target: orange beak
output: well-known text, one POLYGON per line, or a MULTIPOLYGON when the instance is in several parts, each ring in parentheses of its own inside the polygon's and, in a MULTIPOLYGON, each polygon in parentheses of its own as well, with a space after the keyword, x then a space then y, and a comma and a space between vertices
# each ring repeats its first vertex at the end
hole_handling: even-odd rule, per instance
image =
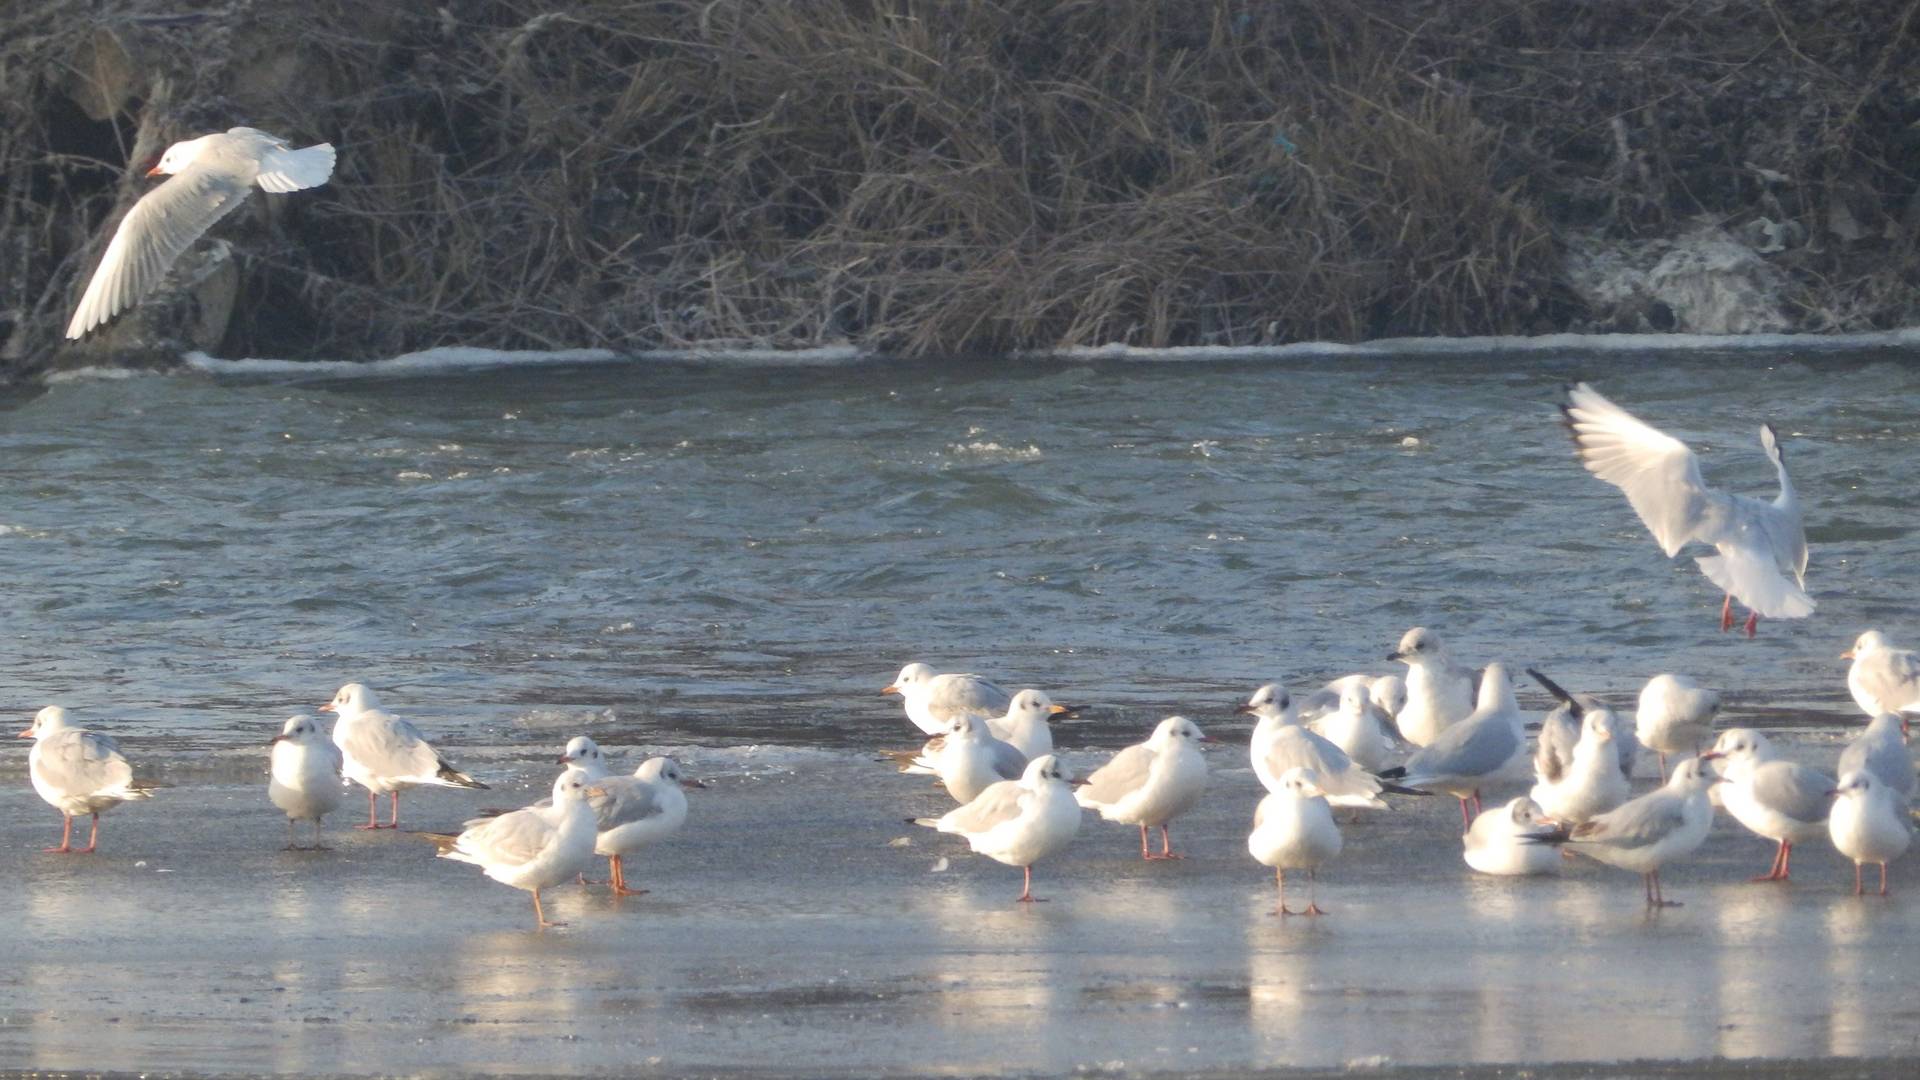
POLYGON ((149 177, 160 175, 162 175, 159 165, 157 164, 146 171, 145 175, 149 177))
POLYGON ((335 706, 331 701, 318 707, 321 711, 337 711, 335 706))
POLYGON ((880 691, 878 692, 883 695, 901 693, 895 685, 889 684, 880 691))
POLYGON ((1064 713, 1069 711, 1067 707, 1057 704, 1049 706, 1049 714, 1056 715, 1064 713))
POLYGON ((693 790, 704 790, 710 786, 698 780, 688 779, 681 780, 681 785, 684 789, 693 790))
POLYGON ((1849 660, 1854 659, 1854 651, 1851 649, 1839 654, 1839 659, 1844 659, 1849 660))
POLYGON ((17 738, 25 738, 32 737, 33 733, 32 728, 18 732, 17 738))

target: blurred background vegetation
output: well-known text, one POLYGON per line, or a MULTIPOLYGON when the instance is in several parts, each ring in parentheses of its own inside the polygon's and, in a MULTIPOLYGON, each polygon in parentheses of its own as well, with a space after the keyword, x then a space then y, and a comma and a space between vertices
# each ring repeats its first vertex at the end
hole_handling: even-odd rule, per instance
POLYGON ((1704 229, 1742 245, 1777 279, 1780 329, 1871 329, 1913 323, 1920 210, 1920 1, 1629 4, 1556 0, 1324 0, 1318 3, 1124 0, 698 0, 452 0, 440 6, 347 0, 243 0, 198 9, 152 0, 10 0, 0 23, 0 330, 14 371, 53 364, 66 316, 115 219, 148 185, 135 168, 176 138, 242 124, 341 149, 334 183, 312 194, 265 201, 216 231, 236 252, 229 316, 190 332, 157 310, 91 347, 130 357, 198 344, 230 354, 355 357, 454 343, 504 347, 853 344, 902 354, 972 354, 1114 342, 1149 346, 1673 327, 1659 304, 1621 304, 1591 281, 1593 266, 1656 258, 1675 238, 1704 229))

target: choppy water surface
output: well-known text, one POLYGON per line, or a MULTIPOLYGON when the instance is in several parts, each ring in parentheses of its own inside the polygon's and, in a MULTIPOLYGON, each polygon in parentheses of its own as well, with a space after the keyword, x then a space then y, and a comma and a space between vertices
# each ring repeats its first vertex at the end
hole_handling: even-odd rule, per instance
POLYGON ((1142 727, 1169 710, 1219 717, 1257 681, 1278 677, 1300 686, 1354 669, 1390 670, 1381 658, 1409 624, 1439 627, 1463 660, 1538 664, 1575 687, 1627 694, 1655 670, 1681 670, 1728 690, 1752 718, 1794 724, 1851 714, 1837 655, 1865 626, 1920 640, 1911 605, 1920 371, 1883 351, 1803 360, 1785 354, 1350 360, 1262 365, 867 365, 817 371, 611 364, 402 378, 220 379, 196 375, 71 382, 9 396, 0 412, 0 571, 8 583, 7 709, 19 715, 56 700, 135 739, 187 749, 257 744, 261 730, 358 678, 448 742, 507 750, 580 729, 666 742, 858 745, 904 731, 896 703, 875 693, 907 659, 984 673, 1096 706, 1094 735, 1142 727), (1553 408, 1563 382, 1579 377, 1702 449, 1709 483, 1772 495, 1754 427, 1771 418, 1809 506, 1814 619, 1763 625, 1756 642, 1717 632, 1718 596, 1688 561, 1665 561, 1619 495, 1578 468, 1553 408))

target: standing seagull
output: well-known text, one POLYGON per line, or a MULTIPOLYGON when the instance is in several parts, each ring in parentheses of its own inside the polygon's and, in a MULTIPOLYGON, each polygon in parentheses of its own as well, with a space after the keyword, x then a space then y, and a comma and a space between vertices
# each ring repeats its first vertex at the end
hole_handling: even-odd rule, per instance
POLYGON ((1083 814, 1056 756, 1048 754, 1031 761, 1018 781, 1001 781, 988 787, 974 799, 938 818, 912 818, 913 823, 964 837, 973 851, 1010 866, 1020 866, 1024 873, 1024 888, 1017 902, 1042 901, 1031 893, 1031 870, 1034 863, 1064 848, 1076 834, 1083 814))
POLYGON ((923 732, 929 735, 938 735, 947 730, 954 719, 964 716, 1001 717, 1008 711, 1012 696, 1008 691, 978 675, 962 673, 937 674, 925 663, 909 663, 900 670, 893 683, 883 688, 880 694, 901 694, 908 718, 923 732))
POLYGON ((961 715, 950 721, 946 734, 929 740, 919 751, 888 751, 888 757, 901 765, 900 772, 937 775, 949 794, 959 803, 970 802, 992 783, 1020 778, 1029 761, 1012 745, 992 736, 985 720, 977 715, 961 715))
POLYGON ((29 755, 30 782, 44 800, 62 812, 64 821, 62 845, 43 849, 49 852, 87 854, 96 852, 100 814, 124 801, 150 798, 156 783, 133 779, 131 766, 112 738, 68 724, 65 708, 50 705, 38 711, 31 726, 18 736, 37 740, 29 755), (84 812, 93 820, 87 847, 71 848, 73 817, 84 812))
POLYGON ((1759 618, 1801 618, 1811 614, 1816 605, 1803 589, 1808 556, 1800 505, 1773 427, 1761 425, 1761 445, 1777 470, 1780 492, 1772 502, 1712 490, 1704 484, 1695 455, 1681 442, 1632 416, 1582 382, 1571 387, 1561 410, 1583 465, 1597 477, 1621 489, 1668 557, 1675 556, 1688 541, 1696 541, 1716 547, 1718 554, 1695 559, 1701 571, 1727 594, 1721 617, 1723 632, 1733 624, 1732 603, 1736 598, 1750 610, 1744 630, 1752 638, 1759 618))
POLYGON ((1533 836, 1538 843, 1574 845, 1572 849, 1606 864, 1644 874, 1648 907, 1680 906, 1680 902, 1664 900, 1658 875, 1663 864, 1696 851, 1712 829, 1713 809, 1707 792, 1719 782, 1698 757, 1679 762, 1664 785, 1584 823, 1533 836))
POLYGON ((1442 731, 1432 743, 1411 756, 1403 767, 1383 771, 1382 776, 1412 789, 1431 789, 1454 795, 1459 800, 1464 829, 1471 826, 1470 797, 1477 812, 1482 787, 1507 778, 1527 762, 1524 720, 1515 701, 1511 682, 1503 664, 1493 663, 1482 674, 1477 708, 1470 717, 1442 731))
POLYGON ((1107 821, 1139 825, 1142 859, 1175 859, 1185 857, 1171 852, 1168 823, 1197 804, 1205 788, 1209 769, 1199 742, 1209 741, 1192 722, 1181 716, 1170 716, 1158 724, 1147 741, 1127 747, 1087 778, 1086 784, 1073 794, 1080 805, 1097 811, 1107 821), (1157 855, 1148 853, 1148 827, 1159 826, 1162 836, 1162 850, 1157 855))
POLYGON ((1713 736, 1712 725, 1721 705, 1721 693, 1699 687, 1691 678, 1672 674, 1659 674, 1647 681, 1638 698, 1635 733, 1640 742, 1656 751, 1663 782, 1666 774, 1666 757, 1671 753, 1697 755, 1713 736))
POLYGON ((1866 770, 1886 789, 1903 811, 1909 806, 1916 787, 1914 759, 1908 745, 1909 725, 1904 715, 1882 714, 1870 721, 1867 727, 1844 748, 1838 762, 1836 774, 1842 776, 1858 770, 1866 770))
POLYGON ((624 873, 623 858, 678 831, 686 821, 688 805, 683 789, 701 789, 707 786, 696 780, 683 778, 676 760, 665 756, 649 758, 629 777, 607 777, 592 781, 601 794, 589 797, 598 831, 593 853, 609 858, 611 887, 617 896, 644 894, 646 890, 628 888, 624 873))
POLYGON ((1343 843, 1326 798, 1317 783, 1318 775, 1310 768, 1293 767, 1281 774, 1278 785, 1256 806, 1253 829, 1248 838, 1248 849, 1256 861, 1275 869, 1278 897, 1274 915, 1285 916, 1297 914, 1285 906, 1284 874, 1287 869, 1306 870, 1309 876, 1309 905, 1298 914, 1315 916, 1327 913, 1313 899, 1319 864, 1338 855, 1343 843))
POLYGON ((1405 662, 1410 667, 1405 682, 1406 701, 1395 717, 1401 735, 1415 746, 1425 747, 1433 743, 1445 729, 1469 716, 1475 709, 1474 671, 1453 661, 1437 634, 1423 627, 1414 627, 1405 633, 1394 651, 1386 659, 1405 662))
POLYGON ((171 178, 144 195, 122 220, 73 315, 65 336, 75 340, 132 306, 160 283, 172 264, 208 229, 242 205, 255 185, 268 192, 284 193, 319 186, 328 180, 336 163, 334 147, 324 143, 294 150, 283 138, 252 128, 240 127, 172 144, 147 175, 171 174, 171 178))
POLYGON ((373 690, 356 682, 342 686, 332 701, 320 708, 338 713, 332 739, 343 753, 345 775, 369 791, 369 822, 360 829, 398 828, 398 794, 406 787, 422 785, 484 789, 488 786, 459 771, 433 748, 413 724, 381 709, 373 690), (380 793, 390 794, 390 822, 384 826, 377 823, 376 810, 377 798, 380 793))
POLYGON ((436 845, 439 857, 480 865, 488 877, 513 887, 531 891, 538 927, 561 925, 545 920, 539 891, 577 877, 593 858, 597 822, 586 800, 602 793, 579 769, 569 768, 555 782, 548 805, 532 806, 495 817, 470 819, 458 835, 420 833, 436 845))
POLYGON ((1869 716, 1907 711, 1920 713, 1920 656, 1911 650, 1893 648, 1878 630, 1870 630, 1861 634, 1852 647, 1839 656, 1852 661, 1847 678, 1849 691, 1856 702, 1869 716))
POLYGON ((1836 797, 1829 817, 1829 833, 1836 849, 1855 863, 1855 896, 1863 894, 1862 867, 1867 862, 1877 863, 1880 870, 1879 896, 1888 896, 1887 864, 1907 850, 1912 839, 1912 827, 1904 798, 1896 798, 1890 788, 1864 769, 1843 774, 1836 788, 1830 794, 1836 797))
MULTIPOLYGON (((1285 774, 1299 767, 1314 772, 1313 787, 1333 806, 1387 809, 1387 805, 1380 797, 1381 781, 1354 761, 1339 745, 1307 728, 1299 720, 1295 703, 1284 689, 1271 682, 1258 688, 1238 712, 1258 718, 1250 740, 1250 761, 1257 778, 1269 793, 1281 791, 1285 774)), ((1346 694, 1365 702, 1365 688, 1349 687, 1346 694)))
POLYGON ((1725 760, 1726 766, 1720 771, 1727 782, 1719 792, 1721 804, 1747 829, 1778 844, 1771 870, 1753 881, 1789 881, 1792 845, 1813 840, 1826 833, 1830 808, 1827 796, 1834 786, 1831 778, 1809 767, 1779 759, 1769 741, 1757 731, 1734 727, 1721 733, 1712 749, 1699 760, 1725 760))
POLYGON ((269 798, 288 818, 289 840, 285 850, 327 850, 320 840, 322 818, 337 807, 342 799, 343 754, 322 729, 318 720, 308 714, 290 717, 284 724, 282 732, 271 740, 269 798), (295 834, 296 821, 311 821, 313 828, 313 842, 310 848, 297 844, 295 834))

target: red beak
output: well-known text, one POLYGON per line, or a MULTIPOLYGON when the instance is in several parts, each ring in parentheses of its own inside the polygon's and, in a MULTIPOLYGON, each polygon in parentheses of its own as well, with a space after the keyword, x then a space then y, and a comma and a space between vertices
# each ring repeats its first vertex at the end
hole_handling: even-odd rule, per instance
POLYGON ((30 727, 29 729, 19 732, 16 737, 23 738, 31 737, 34 733, 30 727))
POLYGON ((329 702, 318 707, 320 711, 337 711, 333 703, 329 702))

